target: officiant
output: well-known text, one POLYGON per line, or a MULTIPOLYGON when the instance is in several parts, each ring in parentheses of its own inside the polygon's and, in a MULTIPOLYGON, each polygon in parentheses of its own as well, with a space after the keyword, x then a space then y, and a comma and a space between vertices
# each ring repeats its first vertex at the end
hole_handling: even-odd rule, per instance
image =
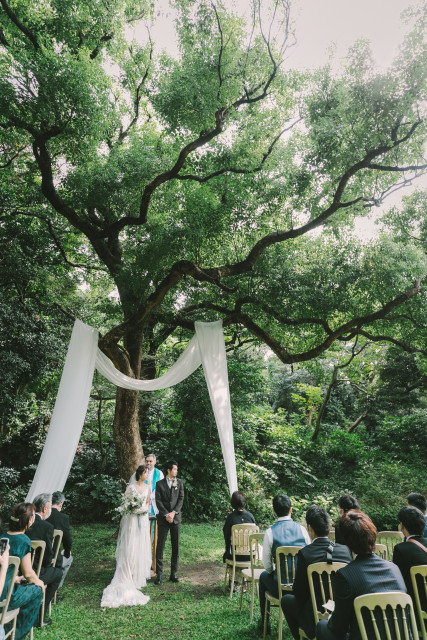
POLYGON ((147 482, 150 486, 151 483, 151 515, 155 516, 159 513, 156 505, 155 492, 156 485, 158 481, 164 478, 163 472, 156 467, 156 456, 152 453, 146 456, 145 461, 148 470, 148 475, 147 482))

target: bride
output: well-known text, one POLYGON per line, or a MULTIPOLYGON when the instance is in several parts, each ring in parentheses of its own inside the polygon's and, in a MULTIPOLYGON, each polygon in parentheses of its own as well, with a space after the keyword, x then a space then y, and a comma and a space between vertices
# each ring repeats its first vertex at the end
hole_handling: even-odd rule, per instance
POLYGON ((115 608, 121 606, 145 605, 151 599, 138 590, 146 585, 146 580, 150 578, 150 571, 152 562, 148 512, 151 495, 151 486, 146 483, 148 475, 148 468, 144 465, 140 465, 135 473, 135 482, 128 485, 124 497, 122 505, 118 508, 122 515, 116 550, 116 570, 110 585, 104 589, 100 607, 115 608))

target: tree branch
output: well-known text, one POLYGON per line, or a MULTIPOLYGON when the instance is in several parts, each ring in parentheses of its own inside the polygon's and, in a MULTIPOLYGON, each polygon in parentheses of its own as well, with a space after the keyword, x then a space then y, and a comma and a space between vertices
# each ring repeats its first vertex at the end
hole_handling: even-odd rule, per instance
POLYGON ((36 36, 19 20, 17 16, 12 10, 8 4, 6 0, 0 0, 0 3, 4 10, 7 15, 10 19, 15 25, 31 42, 36 50, 40 49, 36 36))

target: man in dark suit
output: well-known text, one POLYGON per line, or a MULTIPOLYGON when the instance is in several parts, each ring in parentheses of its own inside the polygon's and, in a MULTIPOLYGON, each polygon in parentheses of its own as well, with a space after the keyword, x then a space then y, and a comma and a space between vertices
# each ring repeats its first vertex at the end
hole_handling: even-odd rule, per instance
POLYGON ((409 494, 406 498, 409 506, 413 506, 417 508, 424 514, 425 522, 425 526, 423 535, 427 538, 427 500, 424 495, 414 492, 409 494))
MULTIPOLYGON (((408 592, 415 604, 415 600, 410 573, 410 569, 414 566, 427 564, 427 537, 424 536, 424 528, 425 522, 424 515, 420 510, 413 506, 406 506, 401 509, 398 515, 401 525, 401 529, 405 536, 405 541, 396 545, 393 552, 393 561, 399 568, 402 574, 408 592)), ((421 605, 424 611, 427 606, 425 591, 422 584, 419 590, 421 605)))
POLYGON ((62 512, 62 508, 65 500, 65 496, 61 491, 57 491, 52 494, 52 507, 51 514, 46 521, 53 525, 54 529, 63 531, 62 544, 63 549, 62 553, 58 553, 56 564, 55 566, 61 569, 62 573, 62 577, 58 588, 61 588, 71 565, 73 560, 71 553, 72 540, 72 536, 70 527, 69 516, 62 512))
MULTIPOLYGON (((320 620, 316 627, 316 640, 344 640, 348 631, 350 640, 360 640, 361 637, 354 610, 354 599, 361 595, 378 592, 400 591, 406 593, 405 583, 399 569, 392 563, 379 557, 374 553, 377 531, 375 526, 367 515, 363 512, 350 510, 341 517, 340 526, 345 543, 358 556, 335 574, 334 589, 334 596, 335 608, 329 620, 320 620)), ((372 626, 368 620, 367 636, 374 639, 375 633, 372 626)), ((383 627, 382 619, 378 619, 379 626, 383 627)))
POLYGON ((179 551, 179 536, 182 517, 182 510, 184 499, 184 486, 182 480, 177 478, 178 466, 175 461, 169 461, 166 468, 167 473, 166 477, 156 483, 155 494, 156 503, 159 513, 157 514, 158 536, 156 555, 156 566, 157 576, 154 584, 161 584, 163 571, 163 556, 164 548, 168 532, 170 531, 172 550, 170 581, 175 582, 179 582, 177 574, 179 551))
MULTIPOLYGON (((26 531, 26 535, 32 540, 41 540, 45 542, 46 546, 40 574, 40 579, 46 584, 45 597, 45 612, 48 612, 48 607, 53 598, 55 593, 59 586, 62 575, 62 570, 51 566, 53 555, 52 544, 54 527, 47 520, 51 512, 51 504, 52 494, 44 493, 37 496, 33 501, 36 509, 34 524, 26 531)), ((51 619, 46 619, 46 613, 45 614, 45 619, 40 622, 40 626, 46 626, 52 623, 51 619)), ((35 558, 34 567, 38 559, 35 558)))
POLYGON ((304 547, 298 552, 296 573, 293 585, 293 593, 283 596, 281 602, 282 609, 294 639, 299 640, 299 628, 301 627, 310 638, 315 638, 315 621, 310 593, 307 569, 309 565, 319 562, 340 562, 349 563, 353 559, 347 546, 331 542, 327 537, 331 526, 329 515, 321 508, 313 505, 307 510, 306 519, 307 527, 312 543, 304 547))

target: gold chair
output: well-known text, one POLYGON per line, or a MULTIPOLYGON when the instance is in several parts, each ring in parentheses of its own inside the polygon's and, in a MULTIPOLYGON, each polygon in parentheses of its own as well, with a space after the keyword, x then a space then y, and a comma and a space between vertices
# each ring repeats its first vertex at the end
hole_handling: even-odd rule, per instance
POLYGON ((283 612, 281 606, 281 599, 284 592, 291 592, 296 569, 296 555, 302 547, 290 546, 284 546, 276 548, 276 566, 278 589, 278 598, 274 597, 270 592, 266 592, 266 596, 263 635, 265 639, 267 627, 268 615, 278 622, 278 640, 282 640, 283 612), (272 612, 272 607, 278 607, 279 611, 278 618, 272 612), (283 567, 285 570, 285 575, 281 575, 283 567))
POLYGON ((383 592, 363 595, 358 597, 354 600, 354 607, 359 628, 362 640, 390 640, 392 631, 394 630, 396 640, 416 640, 418 637, 416 621, 411 597, 408 594, 400 592, 383 592), (366 621, 369 619, 372 625, 372 631, 366 628, 366 621), (378 624, 381 619, 383 626, 382 630, 378 624), (367 610, 365 619, 363 615, 363 610, 367 610), (371 634, 373 629, 375 636, 371 634))
MULTIPOLYGON (((258 585, 260 576, 264 569, 262 562, 260 544, 261 546, 264 537, 264 533, 254 533, 249 535, 249 540, 251 564, 250 568, 246 568, 241 571, 244 581, 251 582, 251 597, 250 620, 252 624, 253 616, 255 589, 258 585)), ((243 589, 242 587, 240 597, 240 611, 242 607, 243 589)))
POLYGON ((241 573, 241 569, 250 568, 250 559, 243 561, 236 560, 236 556, 250 556, 251 549, 249 543, 249 536, 250 534, 259 532, 259 527, 252 523, 242 523, 244 524, 233 525, 231 531, 231 540, 233 559, 226 559, 225 575, 223 588, 225 593, 228 569, 231 568, 230 589, 230 598, 232 597, 234 584, 237 577, 241 577, 243 583, 243 578, 241 573))
POLYGON ((388 548, 386 544, 376 543, 375 554, 382 558, 383 559, 388 560, 388 548))
POLYGON ((384 544, 387 546, 388 553, 388 557, 392 559, 394 546, 399 543, 404 541, 404 534, 400 531, 382 531, 377 533, 377 543, 384 544))
POLYGON ((20 564, 20 558, 15 556, 9 556, 8 566, 14 566, 5 599, 0 602, 0 626, 12 623, 12 628, 5 634, 5 639, 15 640, 16 625, 17 617, 19 613, 19 608, 8 611, 8 607, 14 586, 16 576, 17 576, 20 564))
POLYGON ((329 532, 328 534, 328 538, 332 541, 335 542, 335 530, 333 527, 329 532))
MULTIPOLYGON (((58 529, 54 529, 52 545, 53 553, 53 557, 51 562, 51 566, 55 568, 57 559, 61 545, 63 535, 63 531, 58 529)), ((51 614, 52 600, 49 604, 48 612, 50 616, 51 614)), ((53 603, 56 604, 57 591, 56 590, 53 599, 53 603)))
MULTIPOLYGON (((32 566, 37 576, 40 577, 40 573, 46 547, 46 542, 39 540, 31 540, 31 545, 32 549, 31 554, 31 558, 32 566)), ((40 612, 40 620, 43 621, 44 619, 45 603, 45 592, 43 592, 43 597, 40 612)), ((30 640, 33 640, 33 628, 31 628, 30 633, 30 640)))
POLYGON ((413 589, 414 590, 415 602, 421 627, 421 636, 422 640, 427 640, 427 632, 426 628, 427 622, 427 606, 425 611, 421 605, 420 593, 424 592, 424 601, 427 601, 427 565, 420 565, 411 567, 410 572, 413 589))
POLYGON ((52 545, 53 555, 52 561, 51 563, 52 567, 55 567, 62 540, 63 535, 63 531, 58 529, 54 529, 52 545))

